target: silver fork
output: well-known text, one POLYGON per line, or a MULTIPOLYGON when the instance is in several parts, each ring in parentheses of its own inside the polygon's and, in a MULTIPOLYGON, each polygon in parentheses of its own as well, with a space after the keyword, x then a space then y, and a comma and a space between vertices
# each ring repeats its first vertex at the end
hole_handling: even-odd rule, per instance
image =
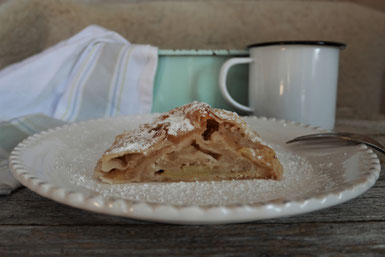
POLYGON ((385 147, 375 140, 373 138, 366 136, 358 134, 343 132, 330 132, 326 133, 322 133, 306 135, 298 137, 297 137, 286 142, 287 144, 295 142, 303 141, 318 140, 330 139, 334 139, 352 142, 357 143, 361 143, 373 148, 383 154, 385 154, 385 147))

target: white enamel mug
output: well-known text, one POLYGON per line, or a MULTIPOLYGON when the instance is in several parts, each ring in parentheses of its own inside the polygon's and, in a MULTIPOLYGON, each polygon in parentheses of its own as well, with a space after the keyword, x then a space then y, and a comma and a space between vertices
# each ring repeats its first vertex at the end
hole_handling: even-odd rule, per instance
POLYGON ((221 68, 219 79, 219 87, 224 98, 237 109, 252 113, 258 116, 263 116, 294 121, 321 127, 327 129, 333 129, 335 121, 339 58, 339 51, 344 48, 345 44, 335 42, 315 41, 286 41, 284 42, 272 42, 249 45, 249 51, 250 57, 240 58, 232 58, 225 62, 221 68), (234 100, 230 95, 227 89, 226 82, 227 73, 233 65, 249 63, 249 106, 242 105, 234 100))

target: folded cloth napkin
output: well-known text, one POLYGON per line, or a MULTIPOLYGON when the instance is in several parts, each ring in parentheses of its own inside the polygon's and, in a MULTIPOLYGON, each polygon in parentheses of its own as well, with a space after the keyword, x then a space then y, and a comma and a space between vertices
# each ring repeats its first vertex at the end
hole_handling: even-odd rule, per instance
POLYGON ((0 71, 0 138, 0 182, 0 193, 8 192, 19 185, 9 172, 7 161, 8 155, 15 145, 24 138, 41 130, 68 122, 123 115, 147 113, 151 112, 154 79, 158 60, 157 48, 149 45, 139 45, 131 44, 118 34, 95 25, 91 25, 72 37, 50 48, 19 63, 14 64, 0 71), (44 114, 36 116, 37 113, 44 114))
POLYGON ((67 122, 103 117, 133 114, 150 113, 152 105, 153 83, 157 66, 157 48, 152 46, 131 44, 117 33, 93 25, 88 27, 73 37, 19 63, 10 66, 0 71, 0 121, 37 113, 41 113, 67 122))

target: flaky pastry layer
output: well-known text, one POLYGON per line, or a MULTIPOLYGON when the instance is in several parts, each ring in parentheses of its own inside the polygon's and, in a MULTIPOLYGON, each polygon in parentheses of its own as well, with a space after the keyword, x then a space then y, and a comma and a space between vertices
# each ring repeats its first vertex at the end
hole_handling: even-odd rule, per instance
POLYGON ((118 135, 112 145, 99 160, 95 169, 95 176, 105 183, 147 182, 209 181, 216 180, 247 179, 278 179, 282 177, 283 169, 273 149, 261 143, 257 133, 253 130, 235 113, 219 109, 214 109, 205 103, 193 102, 193 103, 176 108, 158 117, 151 123, 141 125, 138 129, 118 135))

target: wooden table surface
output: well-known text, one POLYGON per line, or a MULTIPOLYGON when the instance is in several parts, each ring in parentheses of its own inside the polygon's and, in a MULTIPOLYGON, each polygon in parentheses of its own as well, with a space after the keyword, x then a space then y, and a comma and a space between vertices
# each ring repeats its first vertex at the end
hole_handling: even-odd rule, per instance
MULTIPOLYGON (((381 156, 382 170, 379 180, 370 190, 359 197, 341 205, 307 214, 285 218, 273 219, 241 224, 198 226, 171 225, 145 222, 93 213, 66 206, 44 198, 25 188, 19 189, 10 195, 0 197, 0 256, 124 256, 279 256, 385 256, 385 176, 384 169, 385 157, 381 156)), ((368 121, 338 120, 336 130, 362 133, 372 136, 385 145, 385 121, 368 121)))

